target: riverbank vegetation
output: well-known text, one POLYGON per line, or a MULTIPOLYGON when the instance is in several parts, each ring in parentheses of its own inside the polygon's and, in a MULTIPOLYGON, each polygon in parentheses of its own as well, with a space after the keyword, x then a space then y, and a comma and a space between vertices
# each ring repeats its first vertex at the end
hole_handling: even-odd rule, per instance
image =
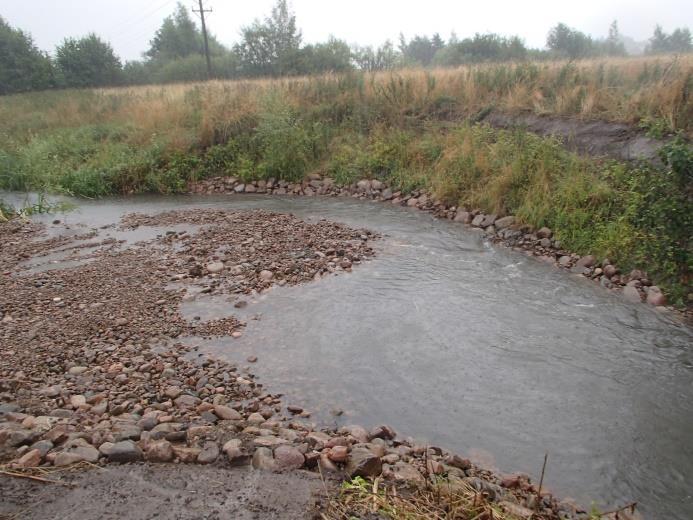
POLYGON ((330 75, 271 80, 214 82, 169 86, 31 93, 0 98, 0 189, 58 192, 93 198, 119 193, 182 192, 190 181, 214 175, 234 175, 245 179, 276 178, 298 180, 315 171, 346 185, 361 178, 378 178, 401 190, 425 189, 448 203, 517 216, 530 226, 550 226, 569 250, 606 257, 624 267, 643 267, 682 304, 690 288, 691 254, 691 185, 693 154, 685 138, 692 133, 693 107, 689 93, 693 82, 693 60, 671 57, 518 64, 491 64, 452 69, 330 75), (662 166, 627 164, 583 158, 566 151, 557 139, 540 137, 518 130, 496 130, 477 122, 492 110, 627 122, 659 134, 681 134, 662 151, 662 166))
POLYGON ((488 499, 487 495, 458 480, 452 484, 442 479, 409 489, 398 489, 393 485, 379 481, 369 482, 359 476, 344 483, 339 492, 330 498, 321 514, 322 520, 349 520, 355 518, 372 518, 419 520, 471 520, 484 518, 500 520, 518 520, 533 512, 521 506, 507 502, 501 505, 488 499))
MULTIPOLYGON (((479 519, 500 520, 518 520, 530 518, 540 520, 548 517, 537 508, 533 510, 514 502, 493 500, 494 492, 487 490, 479 491, 471 484, 460 479, 439 478, 427 478, 424 485, 397 486, 379 479, 371 481, 356 477, 343 483, 339 491, 330 496, 321 512, 321 519, 326 520, 350 520, 356 518, 370 518, 420 520, 475 520, 479 519)), ((636 505, 632 504, 623 508, 603 513, 595 509, 589 513, 583 513, 585 520, 597 520, 605 518, 620 518, 619 513, 630 519, 629 513, 634 514, 636 505)), ((533 497, 536 503, 537 495, 541 495, 541 487, 533 497)), ((568 517, 568 511, 564 511, 564 516, 568 517)))

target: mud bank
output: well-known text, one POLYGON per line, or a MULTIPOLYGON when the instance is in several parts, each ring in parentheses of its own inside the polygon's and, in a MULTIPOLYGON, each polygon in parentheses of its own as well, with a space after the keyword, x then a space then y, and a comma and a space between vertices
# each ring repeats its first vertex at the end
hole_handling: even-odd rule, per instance
POLYGON ((552 116, 544 116, 528 113, 514 115, 500 112, 491 112, 482 121, 496 128, 504 129, 521 128, 541 136, 552 136, 560 138, 568 150, 594 157, 605 157, 624 161, 645 160, 659 165, 658 149, 668 141, 651 138, 644 131, 627 124, 602 121, 588 121, 552 116))

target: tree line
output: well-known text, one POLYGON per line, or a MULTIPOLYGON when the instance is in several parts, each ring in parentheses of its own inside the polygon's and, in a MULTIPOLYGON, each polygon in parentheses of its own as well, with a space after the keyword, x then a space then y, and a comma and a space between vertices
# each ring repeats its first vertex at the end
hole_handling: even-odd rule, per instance
MULTIPOLYGON (((452 67, 471 63, 560 58, 572 59, 599 56, 622 56, 627 54, 625 42, 615 21, 611 24, 607 39, 595 39, 561 22, 549 31, 545 50, 529 49, 518 36, 506 37, 491 33, 460 39, 454 33, 446 40, 437 34, 406 39, 402 34, 396 46, 391 40, 377 47, 352 45, 333 37, 322 43, 304 44, 294 15, 285 0, 278 0, 268 16, 243 28, 239 42, 230 48, 223 45, 213 35, 209 35, 209 49, 214 77, 224 79, 251 77, 298 75, 354 70, 375 71, 411 66, 435 66, 452 67)), ((207 74, 203 51, 203 35, 186 8, 179 3, 174 13, 166 18, 155 34, 141 60, 122 62, 109 43, 93 33, 81 38, 66 38, 56 49, 53 57, 37 48, 30 34, 12 26, 0 16, 0 94, 57 88, 75 88, 194 81, 206 78, 207 74)), ((693 51, 693 42, 689 28, 679 28, 668 34, 658 25, 645 51, 650 54, 669 53, 685 53, 693 51)))

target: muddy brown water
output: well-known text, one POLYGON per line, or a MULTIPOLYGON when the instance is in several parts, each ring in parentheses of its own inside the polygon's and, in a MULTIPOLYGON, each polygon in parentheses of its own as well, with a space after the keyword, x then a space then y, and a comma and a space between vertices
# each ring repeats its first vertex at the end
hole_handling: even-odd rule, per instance
MULTIPOLYGON (((200 346, 200 352, 244 364, 248 355, 259 357, 252 369, 269 391, 283 393, 288 401, 312 410, 314 419, 327 425, 389 423, 403 435, 464 454, 504 472, 525 471, 538 478, 544 454, 550 454, 545 481, 554 492, 590 504, 617 506, 635 500, 647 518, 693 518, 693 330, 647 305, 629 303, 584 278, 571 275, 522 254, 487 243, 479 234, 455 223, 437 220, 427 213, 391 205, 338 198, 294 198, 245 196, 134 198, 77 203, 77 210, 59 217, 73 228, 112 225, 124 213, 135 211, 155 212, 184 207, 219 207, 237 210, 258 208, 291 213, 308 220, 326 218, 383 233, 375 258, 350 272, 299 287, 279 288, 247 299, 247 308, 233 308, 234 298, 201 295, 181 309, 188 318, 209 319, 236 313, 249 323, 242 339, 186 340, 200 346)), ((166 230, 139 231, 138 240, 166 230)), ((62 226, 50 226, 51 233, 64 233, 62 226)), ((117 233, 113 228, 100 231, 100 236, 117 233)), ((55 216, 37 217, 50 222, 55 216)))

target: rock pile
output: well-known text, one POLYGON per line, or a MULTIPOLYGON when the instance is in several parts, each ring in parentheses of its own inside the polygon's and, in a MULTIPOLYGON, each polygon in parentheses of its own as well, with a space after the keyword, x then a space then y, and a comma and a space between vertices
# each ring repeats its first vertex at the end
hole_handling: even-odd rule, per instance
POLYGON ((40 227, 19 221, 0 227, 4 246, 0 252, 4 273, 0 281, 0 455, 18 467, 33 467, 41 464, 68 465, 77 462, 128 462, 140 460, 213 463, 229 439, 252 436, 255 428, 281 412, 281 400, 264 392, 252 375, 231 364, 194 355, 194 351, 177 338, 186 335, 233 335, 244 325, 232 316, 204 323, 187 323, 177 311, 182 299, 198 292, 216 292, 242 295, 267 290, 272 284, 299 284, 338 271, 347 271, 373 255, 370 232, 323 221, 311 225, 294 217, 261 211, 239 212, 209 211, 173 212, 154 216, 128 215, 122 222, 123 227, 193 223, 203 226, 199 233, 169 232, 155 240, 126 249, 108 248, 96 254, 96 261, 74 268, 33 274, 22 269, 20 261, 68 243, 70 239, 40 240, 40 227), (173 280, 182 289, 166 289, 173 280))

